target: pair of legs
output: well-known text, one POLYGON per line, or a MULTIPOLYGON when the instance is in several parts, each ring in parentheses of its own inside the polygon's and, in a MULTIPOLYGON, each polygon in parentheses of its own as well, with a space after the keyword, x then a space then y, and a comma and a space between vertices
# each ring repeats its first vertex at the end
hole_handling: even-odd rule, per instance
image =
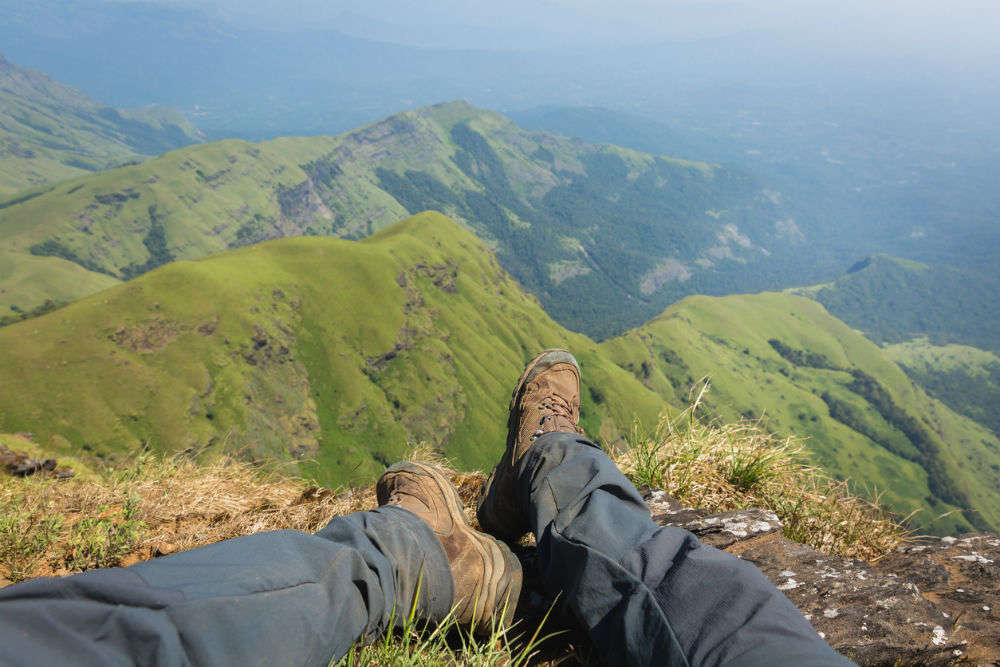
MULTIPOLYGON (((413 464, 392 467, 379 483, 380 509, 336 518, 315 535, 281 530, 235 539, 125 568, 101 570, 61 579, 35 580, 0 590, 0 665, 325 665, 344 654, 355 641, 391 630, 415 604, 419 618, 440 620, 457 604, 465 617, 499 616, 516 603, 520 567, 492 537, 455 539, 454 501, 436 472, 413 464), (465 567, 481 555, 484 566, 465 567)), ((480 513, 482 524, 509 538, 525 527, 535 534, 544 581, 559 593, 592 636, 604 664, 751 667, 852 665, 825 644, 790 602, 750 564, 701 544, 687 531, 655 526, 639 493, 599 448, 576 432, 579 396, 544 374, 526 381, 527 370, 514 394, 508 450, 494 474, 480 513)))

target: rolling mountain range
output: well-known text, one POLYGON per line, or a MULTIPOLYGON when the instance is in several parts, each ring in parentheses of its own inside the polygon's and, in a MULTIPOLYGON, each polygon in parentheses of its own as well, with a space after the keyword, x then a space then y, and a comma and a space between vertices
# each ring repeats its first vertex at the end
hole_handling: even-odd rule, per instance
POLYGON ((650 429, 665 404, 680 409, 700 377, 711 375, 708 409, 721 418, 765 416, 771 431, 800 435, 812 461, 871 495, 884 490, 883 501, 903 516, 917 509, 913 525, 940 533, 1000 525, 1000 442, 993 434, 923 393, 873 344, 831 316, 817 302, 790 294, 689 298, 673 305, 648 324, 598 344, 555 323, 500 265, 487 243, 438 213, 425 213, 386 227, 362 241, 307 237, 280 239, 192 261, 176 261, 43 316, 0 329, 0 373, 6 380, 0 394, 0 432, 30 431, 53 452, 86 451, 106 457, 143 447, 208 455, 224 451, 259 459, 286 460, 328 484, 367 480, 406 451, 408 441, 427 441, 466 468, 487 468, 502 449, 509 391, 525 359, 542 346, 567 346, 577 354, 584 371, 583 427, 611 447, 637 422, 650 429))
POLYGON ((0 204, 0 264, 7 267, 0 279, 0 307, 27 310, 47 299, 72 299, 175 259, 188 259, 277 237, 307 234, 354 239, 364 237, 407 215, 430 209, 442 211, 469 227, 495 250, 501 263, 562 325, 600 339, 644 322, 672 302, 688 294, 748 291, 788 285, 787 262, 797 261, 806 237, 773 196, 751 177, 719 166, 662 157, 520 129, 502 116, 458 102, 403 113, 337 137, 287 138, 256 144, 233 140, 189 147, 141 164, 73 180, 0 204))
POLYGON ((199 141, 199 134, 180 112, 162 108, 135 110, 119 110, 97 103, 78 90, 56 82, 43 73, 14 65, 0 55, 0 197, 29 188, 130 162, 137 162, 154 155, 199 141))
POLYGON ((957 412, 976 420, 1000 436, 1000 318, 1000 274, 968 266, 956 267, 927 264, 876 254, 858 262, 846 274, 831 282, 806 288, 787 290, 819 301, 834 315, 883 346, 887 355, 899 364, 913 380, 957 412))
MULTIPOLYGON (((1000 374, 996 275, 977 260, 960 269, 872 255, 834 281, 781 293, 689 298, 777 288, 829 271, 858 245, 761 181, 732 167, 654 155, 664 151, 733 157, 706 135, 676 134, 651 121, 598 109, 520 114, 529 125, 657 148, 650 153, 523 129, 502 116, 458 102, 409 111, 338 136, 199 144, 197 131, 176 111, 116 111, 0 56, 0 196, 0 289, 1 325, 76 300, 66 308, 0 329, 0 431, 31 431, 53 450, 113 457, 142 448, 282 461, 328 484, 368 481, 416 441, 427 442, 468 469, 489 467, 503 445, 507 391, 523 360, 541 347, 568 346, 580 357, 585 373, 583 427, 611 448, 634 427, 651 428, 664 406, 681 410, 701 379, 711 379, 705 409, 721 419, 761 418, 774 433, 801 436, 811 462, 896 511, 919 529, 941 533, 1000 527, 1000 442, 995 418, 1000 374)), ((885 239, 923 243, 902 219, 885 239)))
POLYGON ((146 444, 162 451, 235 451, 258 459, 313 459, 305 468, 328 483, 371 479, 408 451, 408 441, 427 441, 470 469, 485 469, 503 446, 511 377, 516 378, 525 356, 549 346, 573 347, 587 370, 589 387, 601 388, 606 398, 590 403, 583 421, 590 432, 614 439, 636 416, 654 420, 661 401, 633 376, 600 356, 594 343, 557 325, 500 267, 480 239, 438 214, 426 213, 389 227, 361 242, 316 238, 281 239, 195 261, 175 262, 126 283, 85 298, 51 314, 0 329, 0 377, 0 431, 29 430, 60 448, 81 447, 100 455, 129 451, 146 444))
POLYGON ((815 286, 789 290, 820 301, 832 314, 860 330, 876 342, 894 344, 925 336, 934 344, 962 344, 1000 353, 1000 274, 994 271, 926 264, 883 255, 874 255, 857 262, 847 273, 833 281, 815 286))

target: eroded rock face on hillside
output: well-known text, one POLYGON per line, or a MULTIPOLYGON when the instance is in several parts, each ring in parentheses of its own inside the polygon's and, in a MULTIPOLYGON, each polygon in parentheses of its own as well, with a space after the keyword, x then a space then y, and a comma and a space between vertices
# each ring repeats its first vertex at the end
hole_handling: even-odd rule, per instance
POLYGON ((684 507, 661 491, 643 490, 655 523, 689 529, 705 543, 723 549, 756 565, 805 615, 824 639, 863 667, 887 665, 1000 665, 1000 611, 1000 538, 991 534, 978 534, 907 545, 875 565, 825 554, 781 536, 781 523, 772 512, 756 509, 711 513, 684 507))

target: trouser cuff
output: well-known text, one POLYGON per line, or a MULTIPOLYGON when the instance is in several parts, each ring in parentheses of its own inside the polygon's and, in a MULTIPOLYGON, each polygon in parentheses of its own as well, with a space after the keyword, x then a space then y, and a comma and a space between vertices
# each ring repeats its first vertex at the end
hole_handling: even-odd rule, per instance
POLYGON ((369 566, 378 571, 384 593, 393 595, 393 599, 388 601, 383 626, 402 626, 409 617, 416 597, 416 619, 438 622, 449 616, 454 598, 454 584, 448 558, 442 545, 426 522, 404 508, 388 505, 372 510, 335 518, 318 535, 341 543, 353 541, 358 528, 370 542, 390 563, 390 568, 380 567, 369 558, 369 550, 359 549, 369 566))

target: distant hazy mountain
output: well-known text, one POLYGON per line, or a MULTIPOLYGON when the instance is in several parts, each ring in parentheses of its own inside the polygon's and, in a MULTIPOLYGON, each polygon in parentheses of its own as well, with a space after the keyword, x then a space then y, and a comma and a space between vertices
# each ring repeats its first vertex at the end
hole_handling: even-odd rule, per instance
POLYGON ((0 55, 0 195, 13 193, 20 190, 141 159, 196 142, 199 138, 197 130, 177 111, 160 108, 127 111, 114 109, 94 101, 78 90, 54 81, 43 73, 14 65, 0 55))
MULTIPOLYGON (((737 88, 724 94, 736 97, 728 104, 680 103, 674 113, 656 112, 642 104, 643 114, 599 107, 545 106, 511 113, 511 118, 526 128, 578 137, 591 142, 608 142, 649 153, 664 153, 716 162, 752 173, 762 181, 811 240, 798 269, 801 282, 836 277, 861 256, 879 252, 908 257, 935 264, 948 264, 994 274, 1000 249, 1000 194, 1000 153, 996 149, 1000 130, 985 128, 998 114, 987 107, 913 112, 933 96, 904 88, 899 92, 909 108, 897 110, 892 103, 876 104, 877 84, 869 91, 854 90, 859 100, 854 105, 838 102, 808 110, 827 95, 822 79, 802 86, 810 92, 796 102, 790 101, 801 92, 774 88, 768 94, 737 88), (965 124, 978 126, 983 134, 956 130, 965 124)), ((988 104, 991 95, 987 89, 979 102, 988 104)))
MULTIPOLYGON (((607 141, 646 152, 721 163, 751 173, 779 198, 799 229, 812 241, 789 284, 809 284, 833 278, 859 257, 879 251, 931 262, 991 267, 1000 248, 1000 188, 995 187, 1000 177, 1000 69, 989 57, 955 67, 934 58, 939 50, 905 56, 882 39, 869 42, 875 49, 854 48, 858 33, 839 33, 840 48, 811 42, 804 34, 745 29, 699 40, 698 31, 671 42, 572 49, 490 50, 484 40, 471 49, 419 48, 345 35, 334 21, 303 26, 302 18, 248 25, 210 9, 215 3, 83 2, 0 0, 0 43, 9 56, 43 70, 115 106, 166 105, 184 110, 212 138, 270 139, 274 137, 339 133, 399 111, 456 98, 503 112, 539 108, 602 108, 590 121, 597 132, 568 131, 591 142, 607 141), (648 140, 652 123, 668 128, 669 146, 639 145, 628 136, 637 116, 647 121, 638 133, 648 140), (603 111, 625 112, 615 119, 603 111)), ((415 7, 394 17, 383 7, 372 14, 398 24, 435 22, 415 7)), ((564 134, 547 112, 543 129, 564 134)), ((359 30, 354 33, 389 39, 389 32, 359 30)), ((272 16, 285 8, 279 2, 269 11, 272 16)), ((710 13, 732 14, 706 5, 710 13)))
POLYGON ((773 287, 794 282, 787 273, 807 239, 757 181, 731 169, 521 130, 502 116, 454 102, 401 114, 340 136, 277 140, 260 144, 226 141, 187 148, 139 165, 74 181, 27 201, 9 204, 0 210, 0 257, 10 268, 0 274, 0 306, 30 309, 45 299, 42 280, 50 281, 52 297, 84 296, 94 288, 79 281, 79 268, 102 280, 127 279, 173 259, 187 259, 280 236, 308 234, 360 238, 411 214, 432 208, 456 217, 495 248, 504 267, 563 325, 601 338, 641 323, 681 296, 698 292, 721 293, 773 287), (66 281, 52 278, 64 270, 66 281))

